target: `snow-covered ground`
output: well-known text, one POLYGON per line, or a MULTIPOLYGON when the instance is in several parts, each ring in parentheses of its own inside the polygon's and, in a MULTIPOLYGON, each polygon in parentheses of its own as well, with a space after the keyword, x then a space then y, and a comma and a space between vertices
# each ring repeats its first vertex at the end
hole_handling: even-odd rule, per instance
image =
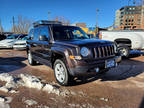
POLYGON ((12 97, 10 97, 0 96, 0 108, 10 108, 9 102, 10 103, 12 101, 12 97))
POLYGON ((18 93, 20 92, 14 89, 19 88, 17 87, 22 86, 30 88, 34 88, 38 90, 44 91, 48 93, 52 93, 60 96, 66 96, 72 94, 70 95, 75 95, 77 94, 72 91, 69 91, 65 89, 66 90, 61 90, 58 88, 50 84, 46 84, 42 82, 43 81, 35 76, 33 76, 26 74, 27 75, 21 74, 19 76, 15 77, 12 76, 7 73, 3 73, 1 74, 0 75, 0 80, 6 82, 5 85, 0 87, 0 91, 12 93, 18 93))

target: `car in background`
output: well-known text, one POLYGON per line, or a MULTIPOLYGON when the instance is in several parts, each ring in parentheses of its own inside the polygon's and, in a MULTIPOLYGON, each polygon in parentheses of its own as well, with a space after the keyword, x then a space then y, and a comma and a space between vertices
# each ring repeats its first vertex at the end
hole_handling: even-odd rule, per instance
POLYGON ((28 36, 24 37, 23 38, 16 41, 15 42, 13 45, 13 49, 18 50, 25 50, 26 48, 26 41, 28 38, 28 36))
POLYGON ((16 43, 14 42, 25 37, 27 35, 23 34, 15 34, 8 36, 5 40, 1 40, 0 43, 0 48, 13 48, 13 44, 16 43))
POLYGON ((4 34, 0 34, 0 40, 2 40, 6 39, 6 36, 4 34))

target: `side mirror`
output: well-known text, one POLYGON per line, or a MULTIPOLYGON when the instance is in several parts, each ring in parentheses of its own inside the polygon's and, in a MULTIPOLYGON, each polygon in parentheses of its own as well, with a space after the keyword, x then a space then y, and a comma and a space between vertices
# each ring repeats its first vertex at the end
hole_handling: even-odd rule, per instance
POLYGON ((47 39, 46 35, 40 35, 39 37, 39 41, 48 41, 48 37, 47 39))

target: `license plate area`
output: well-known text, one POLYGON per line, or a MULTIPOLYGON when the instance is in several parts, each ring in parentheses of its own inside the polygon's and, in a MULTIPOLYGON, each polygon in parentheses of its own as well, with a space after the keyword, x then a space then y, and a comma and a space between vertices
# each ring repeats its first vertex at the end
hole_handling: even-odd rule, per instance
POLYGON ((106 61, 105 62, 105 68, 108 68, 115 67, 115 63, 116 65, 115 60, 108 60, 106 61))

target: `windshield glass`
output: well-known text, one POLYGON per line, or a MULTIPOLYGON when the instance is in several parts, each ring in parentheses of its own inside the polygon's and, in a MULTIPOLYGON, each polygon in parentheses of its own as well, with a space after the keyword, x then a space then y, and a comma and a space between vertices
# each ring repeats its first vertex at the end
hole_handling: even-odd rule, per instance
POLYGON ((22 40, 27 40, 29 38, 27 36, 21 39, 22 40))
POLYGON ((18 40, 23 40, 24 37, 25 39, 26 35, 22 35, 18 37, 18 40))
POLYGON ((88 35, 82 30, 78 27, 63 26, 54 26, 53 28, 53 32, 54 40, 66 40, 81 39, 89 39, 88 35))
POLYGON ((17 39, 19 35, 14 34, 16 35, 11 35, 6 38, 7 39, 17 39))

